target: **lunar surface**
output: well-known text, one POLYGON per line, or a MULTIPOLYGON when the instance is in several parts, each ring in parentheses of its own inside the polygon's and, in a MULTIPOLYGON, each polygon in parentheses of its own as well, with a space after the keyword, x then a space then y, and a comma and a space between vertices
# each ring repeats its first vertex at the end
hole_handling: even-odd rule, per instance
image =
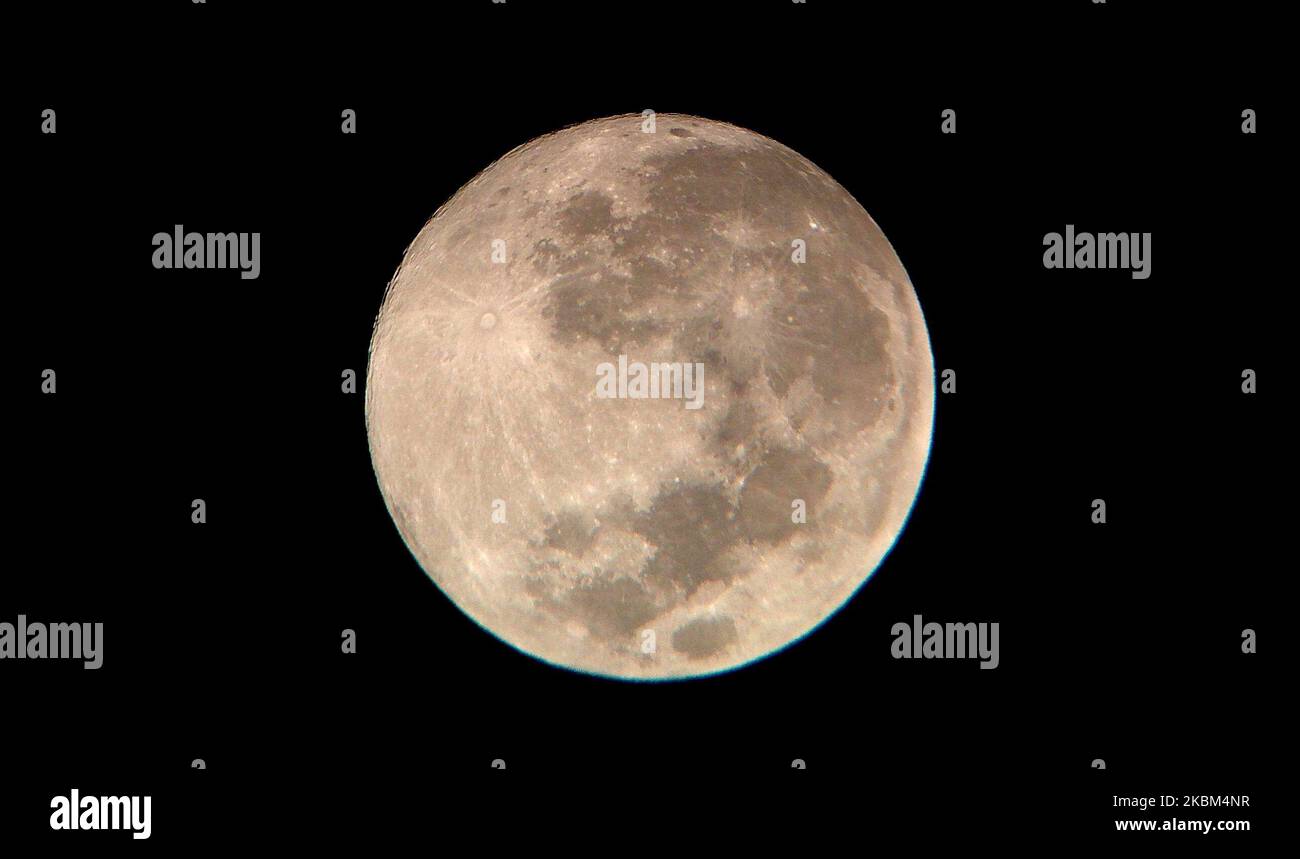
POLYGON ((690 116, 659 114, 651 132, 639 114, 592 121, 535 139, 505 155, 464 186, 418 233, 389 286, 373 331, 366 396, 369 444, 379 485, 397 528, 425 572, 462 611, 508 644, 549 663, 593 674, 632 679, 682 678, 725 671, 771 654, 811 631, 847 601, 881 563, 910 515, 929 453, 935 382, 928 335, 916 294, 895 252, 862 206, 826 173, 787 147, 746 129, 690 116))

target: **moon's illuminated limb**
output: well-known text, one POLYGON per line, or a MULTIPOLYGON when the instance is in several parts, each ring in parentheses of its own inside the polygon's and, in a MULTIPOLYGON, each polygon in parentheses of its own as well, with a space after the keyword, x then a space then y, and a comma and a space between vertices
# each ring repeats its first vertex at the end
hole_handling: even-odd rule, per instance
POLYGON ((655 133, 642 133, 639 115, 593 121, 539 138, 509 153, 461 189, 416 236, 389 288, 374 330, 366 396, 370 446, 379 483, 399 530, 426 572, 459 607, 500 638, 541 659, 580 670, 628 678, 683 677, 726 670, 782 648, 833 614, 872 573, 903 527, 919 486, 930 444, 934 387, 928 335, 917 299, 897 256, 862 206, 819 168, 773 140, 733 126, 687 116, 660 114, 655 133), (688 410, 679 399, 609 399, 596 397, 596 367, 621 355, 638 362, 688 362, 703 365, 703 407, 688 410), (806 244, 806 262, 797 262, 795 239, 806 244))

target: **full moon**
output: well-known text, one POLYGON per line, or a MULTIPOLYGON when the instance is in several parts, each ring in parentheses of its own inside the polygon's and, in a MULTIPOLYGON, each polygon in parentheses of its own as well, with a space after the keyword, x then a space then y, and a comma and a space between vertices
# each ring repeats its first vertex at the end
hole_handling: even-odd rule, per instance
POLYGON ((683 678, 722 672, 772 654, 812 631, 850 599, 883 561, 910 515, 928 458, 934 409, 934 373, 928 334, 917 296, 894 250, 864 208, 824 171, 782 144, 737 126, 685 115, 611 116, 542 136, 506 154, 458 191, 415 236, 389 286, 373 328, 366 392, 367 435, 377 480, 395 525, 423 569, 449 599, 480 626, 526 654, 568 669, 623 679, 683 678))

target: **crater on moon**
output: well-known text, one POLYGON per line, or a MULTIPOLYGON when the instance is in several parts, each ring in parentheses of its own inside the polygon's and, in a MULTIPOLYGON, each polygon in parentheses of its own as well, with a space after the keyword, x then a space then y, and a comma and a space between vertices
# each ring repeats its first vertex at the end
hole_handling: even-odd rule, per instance
POLYGON ((399 531, 424 570, 452 601, 488 631, 528 654, 575 670, 631 679, 691 677, 734 668, 774 652, 809 632, 843 605, 873 572, 898 537, 916 497, 930 446, 934 393, 930 342, 915 293, 892 247, 864 209, 824 171, 777 142, 735 126, 683 115, 659 114, 656 133, 643 133, 639 114, 595 120, 538 138, 503 156, 455 194, 416 235, 387 291, 373 331, 366 394, 367 429, 377 480, 399 531), (665 381, 657 396, 606 396, 597 384, 601 365, 620 366, 695 369, 699 408, 665 381))

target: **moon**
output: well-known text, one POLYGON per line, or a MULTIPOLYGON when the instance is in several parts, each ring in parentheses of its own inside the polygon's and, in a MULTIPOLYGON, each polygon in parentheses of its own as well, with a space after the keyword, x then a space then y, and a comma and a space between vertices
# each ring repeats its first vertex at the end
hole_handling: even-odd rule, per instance
POLYGON ((881 564, 911 514, 929 455, 934 410, 934 373, 928 333, 915 291, 894 250, 863 207, 825 172, 784 145, 746 129, 688 115, 614 116, 572 126, 524 144, 493 163, 448 200, 414 238, 388 288, 372 332, 366 392, 366 423, 376 479, 397 529, 429 578, 469 617, 510 646, 554 665, 613 678, 648 680, 706 676, 752 663, 805 636, 845 604, 881 564))

